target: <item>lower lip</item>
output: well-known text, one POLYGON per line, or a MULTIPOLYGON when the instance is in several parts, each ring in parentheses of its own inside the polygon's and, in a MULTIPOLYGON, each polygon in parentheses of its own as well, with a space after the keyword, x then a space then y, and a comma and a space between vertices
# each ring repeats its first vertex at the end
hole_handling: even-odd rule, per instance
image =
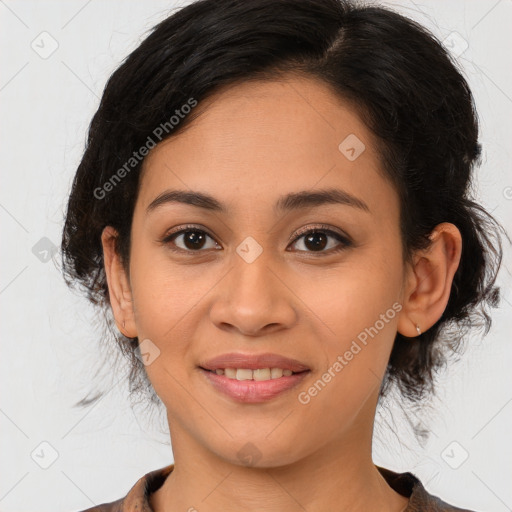
POLYGON ((278 378, 263 381, 249 380, 241 380, 231 379, 207 370, 200 368, 201 372, 205 375, 216 389, 228 396, 238 401, 246 403, 261 403, 272 399, 281 393, 290 389, 298 385, 310 372, 306 371, 278 378))

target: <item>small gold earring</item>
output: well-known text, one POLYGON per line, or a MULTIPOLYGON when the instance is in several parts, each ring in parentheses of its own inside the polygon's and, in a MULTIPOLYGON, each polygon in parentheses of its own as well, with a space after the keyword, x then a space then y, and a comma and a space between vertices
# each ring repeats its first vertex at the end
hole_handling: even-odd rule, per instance
POLYGON ((418 324, 416 324, 416 329, 419 337, 420 334, 421 336, 421 330, 418 324))

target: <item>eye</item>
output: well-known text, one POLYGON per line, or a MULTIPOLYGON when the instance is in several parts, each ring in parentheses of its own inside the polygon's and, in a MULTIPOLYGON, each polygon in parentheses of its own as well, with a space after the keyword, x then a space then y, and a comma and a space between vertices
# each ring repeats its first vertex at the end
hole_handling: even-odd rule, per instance
MULTIPOLYGON (((299 249, 300 252, 326 253, 330 254, 338 252, 352 245, 351 239, 325 226, 316 226, 312 228, 299 230, 298 235, 294 240, 292 245, 297 244, 303 239, 302 244, 305 249, 299 249), (332 242, 333 238, 338 244, 332 242)), ((220 249, 219 245, 206 231, 195 226, 186 226, 167 235, 161 242, 169 246, 171 250, 184 253, 199 252, 204 249, 220 249), (208 239, 212 240, 208 247, 208 239)))
MULTIPOLYGON (((315 226, 314 228, 305 230, 305 229, 299 231, 299 235, 292 243, 302 245, 304 247, 306 252, 315 252, 333 254, 353 245, 349 238, 327 227, 321 226, 315 226), (334 239, 338 242, 338 246, 334 243, 329 244, 329 238, 334 239)), ((304 249, 300 249, 299 250, 304 251, 304 249)))
POLYGON ((220 247, 207 232, 194 226, 187 226, 177 231, 175 231, 166 236, 161 242, 167 245, 174 245, 178 248, 169 247, 173 250, 180 252, 198 252, 203 249, 211 249, 216 247, 220 247), (208 246, 207 239, 209 239, 214 243, 208 246))

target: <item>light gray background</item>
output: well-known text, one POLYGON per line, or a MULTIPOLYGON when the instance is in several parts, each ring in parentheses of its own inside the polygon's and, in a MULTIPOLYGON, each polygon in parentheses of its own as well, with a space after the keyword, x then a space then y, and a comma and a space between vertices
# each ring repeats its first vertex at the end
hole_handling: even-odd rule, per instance
MULTIPOLYGON (((88 412, 71 408, 95 380, 96 360, 110 356, 100 348, 97 316, 84 299, 68 290, 55 264, 59 255, 44 263, 47 240, 59 247, 65 205, 70 184, 83 150, 87 127, 98 105, 105 81, 126 55, 135 48, 146 32, 178 3, 170 1, 28 1, 0 0, 1 45, 0 68, 0 125, 2 186, 0 190, 1 255, 0 278, 1 349, 0 458, 0 511, 73 511, 121 498, 143 474, 173 462, 165 418, 158 418, 152 423, 134 415, 128 404, 126 382, 121 375, 110 376, 109 394, 88 412)), ((439 398, 422 417, 413 417, 432 431, 429 441, 422 447, 414 439, 398 407, 391 404, 377 416, 373 462, 397 471, 413 471, 431 492, 460 507, 489 512, 512 511, 512 441, 511 330, 510 249, 506 243, 504 267, 500 277, 504 298, 501 308, 493 313, 493 328, 485 338, 476 332, 463 359, 440 379, 439 398)), ((475 95, 481 122, 484 163, 478 174, 478 198, 505 226, 512 226, 511 128, 512 123, 511 0, 403 1, 383 2, 426 25, 456 53, 475 95)))

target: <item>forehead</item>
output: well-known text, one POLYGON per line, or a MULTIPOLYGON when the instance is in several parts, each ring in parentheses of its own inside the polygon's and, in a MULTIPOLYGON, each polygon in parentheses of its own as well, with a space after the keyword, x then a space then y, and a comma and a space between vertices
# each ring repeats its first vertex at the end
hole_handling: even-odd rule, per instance
MULTIPOLYGON (((205 192, 217 198, 232 209, 272 207, 279 196, 298 190, 338 187, 363 198, 366 202, 376 207, 383 203, 388 215, 397 198, 393 188, 384 175, 374 138, 351 105, 341 99, 325 84, 315 79, 300 77, 290 77, 272 81, 249 81, 223 88, 196 107, 199 116, 184 131, 160 143, 145 159, 138 203, 146 208, 156 195, 167 189, 186 189, 205 192)), ((379 208, 374 208, 373 212, 378 214, 379 208)))

